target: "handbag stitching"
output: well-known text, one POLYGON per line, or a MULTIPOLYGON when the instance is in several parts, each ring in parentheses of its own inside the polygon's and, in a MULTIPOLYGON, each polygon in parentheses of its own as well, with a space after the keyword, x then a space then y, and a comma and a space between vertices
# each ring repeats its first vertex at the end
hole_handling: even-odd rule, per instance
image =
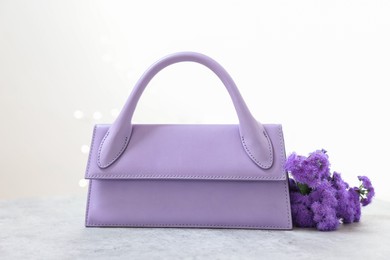
POLYGON ((88 163, 86 173, 86 177, 90 176, 89 175, 90 164, 91 164, 92 153, 94 146, 96 133, 97 125, 95 125, 93 131, 91 146, 88 158, 88 163))
MULTIPOLYGON (((232 176, 228 177, 224 176, 205 176, 197 175, 187 176, 170 174, 146 175, 148 174, 131 175, 127 174, 115 175, 105 175, 95 174, 89 175, 89 169, 91 162, 90 158, 88 161, 88 166, 86 174, 86 178, 99 178, 103 179, 108 178, 132 178, 130 179, 143 178, 151 179, 158 178, 170 178, 193 179, 212 179, 235 180, 284 180, 286 176, 277 176, 279 177, 271 176, 232 176)), ((104 137, 99 147, 98 154, 98 163, 100 166, 100 152, 103 144, 105 140, 108 135, 109 130, 104 137)), ((92 143, 90 151, 90 157, 93 150, 93 145, 95 142, 95 133, 98 126, 95 126, 92 139, 92 143)), ((127 145, 125 143, 118 155, 108 164, 101 167, 104 167, 112 163, 118 157, 122 154, 127 145)), ((246 145, 244 140, 242 139, 244 145, 246 149, 247 149, 246 145)), ((280 128, 279 135, 281 139, 280 131, 281 132, 280 128)), ((269 138, 267 139, 271 146, 269 138)), ((251 156, 253 155, 247 150, 251 156)), ((255 161, 256 159, 252 157, 255 161)))
POLYGON ((269 226, 263 225, 265 226, 249 225, 228 225, 208 224, 106 224, 88 223, 88 226, 112 226, 133 227, 183 227, 206 227, 204 228, 211 227, 215 227, 226 228, 230 227, 245 228, 272 228, 283 229, 290 228, 287 226, 288 227, 276 226, 269 226))
POLYGON ((88 194, 87 207, 86 211, 85 226, 89 225, 88 224, 89 213, 90 201, 92 186, 93 181, 89 181, 88 194))
MULTIPOLYGON (((87 206, 86 219, 85 226, 111 226, 134 227, 173 227, 177 226, 186 227, 218 227, 222 228, 226 227, 226 228, 230 227, 245 228, 266 228, 287 229, 291 228, 291 213, 289 209, 289 205, 287 184, 287 180, 284 182, 286 203, 287 221, 287 227, 277 225, 273 226, 267 225, 228 225, 206 224, 108 224, 110 223, 101 224, 88 222, 88 218, 89 210, 91 195, 92 185, 93 181, 90 181, 87 206)), ((282 128, 283 127, 279 126, 279 136, 281 148, 281 159, 280 166, 282 171, 284 172, 284 163, 285 161, 283 151, 284 153, 284 144, 282 134, 282 128)), ((95 127, 92 140, 95 136, 95 131, 96 127, 95 127)), ((92 151, 92 145, 91 148, 92 151)))
MULTIPOLYGON (((250 151, 250 150, 246 144, 245 140, 243 136, 241 136, 241 141, 247 153, 253 160, 256 164, 263 168, 266 168, 272 166, 273 156, 271 147, 271 143, 269 137, 267 136, 265 132, 263 132, 267 140, 268 144, 269 157, 270 159, 267 165, 263 164, 258 160, 256 158, 250 151)), ((109 134, 108 130, 102 141, 99 147, 98 154, 98 165, 103 168, 104 168, 110 165, 122 154, 126 147, 128 143, 128 137, 125 137, 124 143, 122 147, 115 157, 109 162, 105 165, 101 165, 100 158, 101 150, 104 143, 109 134)))
POLYGON ((99 175, 95 174, 97 175, 89 175, 86 177, 91 178, 108 179, 112 178, 121 179, 142 179, 140 178, 149 179, 157 179, 161 178, 170 179, 197 179, 201 180, 208 179, 234 180, 284 180, 285 176, 276 177, 266 176, 262 177, 250 176, 233 176, 229 177, 223 176, 206 176, 194 175, 190 176, 176 175, 170 175, 172 174, 164 175, 110 175, 99 175))
POLYGON ((101 165, 100 158, 101 150, 104 143, 109 134, 109 132, 108 130, 102 141, 99 147, 98 154, 98 165, 103 168, 104 168, 110 165, 114 162, 115 162, 118 157, 123 153, 127 146, 128 142, 128 138, 126 135, 124 142, 124 143, 121 149, 117 154, 111 161, 104 165, 101 165))
POLYGON ((289 191, 287 183, 288 183, 288 177, 286 172, 285 171, 285 163, 286 159, 285 152, 285 148, 283 134, 282 127, 283 126, 279 125, 279 131, 280 151, 280 155, 281 161, 280 163, 281 171, 285 173, 286 175, 286 179, 284 183, 285 191, 285 195, 287 218, 288 227, 291 227, 291 209, 289 197, 289 191))
MULTIPOLYGON (((269 156, 270 160, 267 166, 263 164, 255 158, 253 154, 252 154, 247 146, 243 136, 241 136, 241 141, 247 153, 253 160, 256 164, 263 168, 270 167, 272 165, 273 157, 271 146, 271 143, 267 135, 266 138, 268 142, 268 144, 269 156)), ((265 135, 265 132, 264 133, 265 135)))
POLYGON ((285 200, 287 216, 287 226, 290 227, 291 227, 291 208, 289 200, 289 193, 287 184, 288 180, 287 179, 284 183, 285 191, 285 196, 286 200, 285 200))
MULTIPOLYGON (((87 205, 86 214, 85 225, 87 225, 88 221, 89 211, 90 201, 92 185, 93 181, 90 180, 89 183, 88 192, 88 196, 87 205)), ((91 151, 93 151, 94 141, 97 127, 95 124, 93 131, 91 147, 91 151)), ((92 160, 91 159, 91 156, 92 152, 90 152, 88 157, 88 161, 92 160)), ((89 171, 90 163, 88 163, 87 170, 87 174, 89 171)))

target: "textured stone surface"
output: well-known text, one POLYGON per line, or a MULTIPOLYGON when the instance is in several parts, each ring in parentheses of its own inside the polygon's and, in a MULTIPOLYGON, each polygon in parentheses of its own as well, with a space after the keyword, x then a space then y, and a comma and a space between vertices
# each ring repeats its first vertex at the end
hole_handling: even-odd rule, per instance
POLYGON ((337 232, 322 232, 305 229, 295 229, 291 231, 231 230, 223 229, 215 229, 133 228, 84 228, 85 198, 76 198, 62 198, 32 199, 0 201, 0 259, 92 259, 199 259, 311 259, 387 259, 390 254, 390 202, 374 201, 373 205, 364 208, 362 222, 349 225, 342 225, 337 232))

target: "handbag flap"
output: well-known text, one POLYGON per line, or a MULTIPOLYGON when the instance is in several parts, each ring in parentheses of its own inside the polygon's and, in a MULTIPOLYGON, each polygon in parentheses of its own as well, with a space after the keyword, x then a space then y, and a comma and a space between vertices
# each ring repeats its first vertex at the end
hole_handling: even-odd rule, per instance
POLYGON ((272 124, 264 125, 272 144, 274 161, 270 169, 262 169, 255 164, 247 154, 241 140, 238 125, 165 125, 141 124, 132 126, 132 132, 130 140, 121 157, 108 168, 100 168, 97 162, 100 143, 111 125, 95 125, 85 179, 174 179, 225 180, 285 180, 287 175, 284 169, 285 157, 284 143, 281 125, 272 124))

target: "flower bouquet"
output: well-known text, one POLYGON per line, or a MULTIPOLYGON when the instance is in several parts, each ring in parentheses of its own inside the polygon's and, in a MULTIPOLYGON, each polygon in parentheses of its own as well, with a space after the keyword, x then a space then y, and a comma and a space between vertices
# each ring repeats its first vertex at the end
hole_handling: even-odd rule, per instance
POLYGON ((340 173, 334 172, 330 173, 330 165, 327 154, 325 150, 318 150, 311 153, 308 157, 299 155, 292 153, 287 159, 285 167, 289 174, 289 181, 292 217, 294 226, 316 228, 321 231, 327 231, 336 230, 341 223, 351 223, 360 221, 361 213, 361 207, 370 204, 375 194, 374 189, 369 178, 365 176, 357 176, 361 183, 359 187, 350 187, 348 183, 343 180, 340 173))

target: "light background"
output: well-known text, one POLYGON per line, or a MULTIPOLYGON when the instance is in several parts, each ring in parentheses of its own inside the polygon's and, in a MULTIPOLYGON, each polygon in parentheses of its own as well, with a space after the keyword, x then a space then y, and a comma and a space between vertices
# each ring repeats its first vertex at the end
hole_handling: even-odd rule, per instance
MULTIPOLYGON (((304 154, 322 148, 328 150, 333 170, 338 170, 351 185, 358 184, 356 175, 368 175, 377 189, 377 198, 390 200, 389 167, 390 127, 388 118, 390 77, 390 2, 374 0, 277 1, 54 1, 0 0, 0 106, 1 118, 0 137, 0 198, 9 198, 81 194, 87 191, 83 181, 88 149, 94 123, 112 123, 138 78, 149 65, 166 54, 187 50, 205 53, 220 62, 232 75, 254 116, 263 123, 283 123, 287 153, 294 151, 304 154)), ((135 115, 135 121, 146 123, 237 123, 237 118, 227 92, 215 76, 200 65, 181 64, 168 67, 152 81, 142 97, 135 115)))

